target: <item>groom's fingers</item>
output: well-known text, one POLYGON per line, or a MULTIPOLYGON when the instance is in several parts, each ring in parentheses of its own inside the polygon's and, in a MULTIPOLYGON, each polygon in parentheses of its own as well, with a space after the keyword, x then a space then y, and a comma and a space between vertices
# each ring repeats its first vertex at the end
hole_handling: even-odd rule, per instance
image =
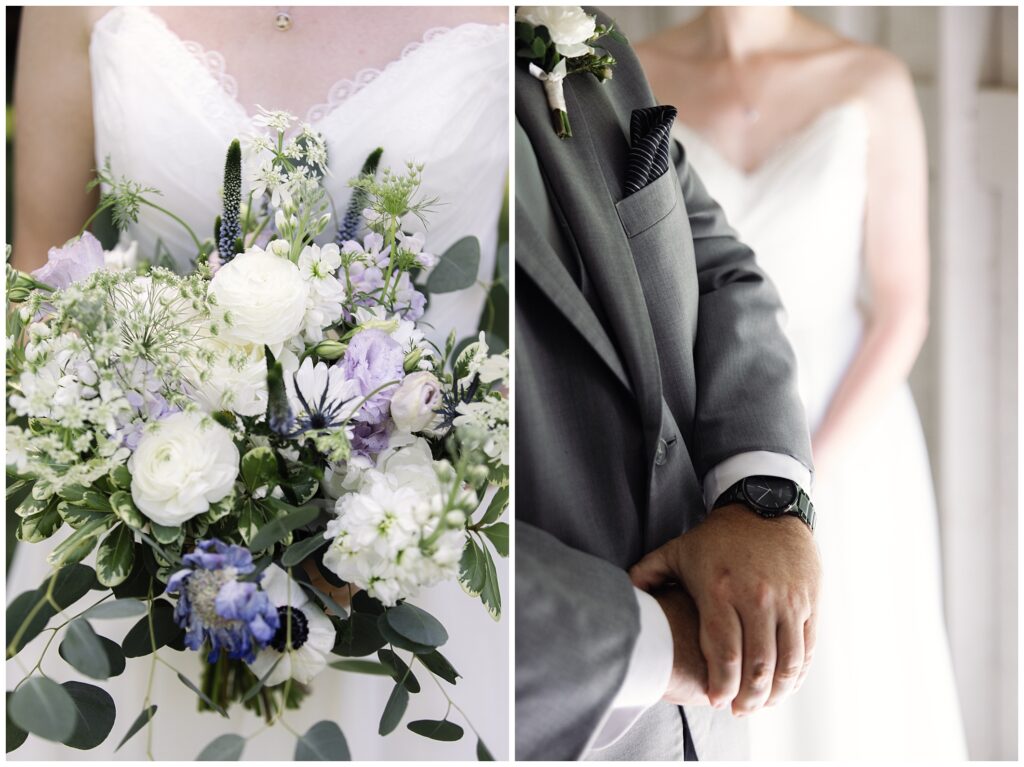
POLYGON ((797 680, 795 689, 799 690, 803 683, 809 670, 813 656, 816 640, 816 632, 817 618, 816 614, 814 614, 803 624, 804 647, 804 658, 803 667, 797 680))
POLYGON ((733 702, 732 708, 733 714, 747 714, 756 711, 762 707, 770 695, 776 666, 777 651, 776 646, 777 620, 775 612, 767 605, 763 604, 739 613, 742 625, 743 645, 742 678, 739 693, 733 702))
POLYGON ((804 620, 784 620, 779 622, 777 633, 778 653, 772 689, 766 705, 773 705, 781 701, 793 691, 805 666, 804 637, 804 620))
POLYGON ((672 552, 674 551, 671 542, 649 553, 629 569, 629 575, 634 585, 643 590, 649 590, 670 581, 680 580, 674 568, 672 552))
POLYGON ((742 630, 739 617, 732 605, 726 602, 708 599, 699 605, 700 625, 700 646, 708 668, 708 697, 712 707, 721 708, 729 704, 739 692, 742 666, 742 630))

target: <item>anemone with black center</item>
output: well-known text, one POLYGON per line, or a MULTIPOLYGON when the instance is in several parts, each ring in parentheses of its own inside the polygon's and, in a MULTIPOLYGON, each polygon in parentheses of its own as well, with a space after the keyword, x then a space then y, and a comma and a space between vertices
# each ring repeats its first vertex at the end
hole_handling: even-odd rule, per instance
POLYGON ((279 652, 285 652, 288 635, 289 614, 291 626, 291 649, 296 650, 302 647, 308 638, 309 634, 308 620, 306 616, 301 610, 294 607, 280 606, 277 610, 280 621, 279 628, 268 645, 279 652))

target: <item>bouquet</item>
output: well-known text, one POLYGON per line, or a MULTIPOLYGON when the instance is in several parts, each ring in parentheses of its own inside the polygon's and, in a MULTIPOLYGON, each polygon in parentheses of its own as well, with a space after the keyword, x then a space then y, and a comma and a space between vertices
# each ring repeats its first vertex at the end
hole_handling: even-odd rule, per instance
MULTIPOLYGON (((258 132, 242 145, 236 139, 226 153, 222 212, 205 241, 154 199, 158 192, 102 169, 100 208, 123 231, 145 205, 165 212, 187 229, 196 247, 193 270, 181 276, 162 265, 163 253, 141 263, 134 244, 106 251, 86 228, 30 276, 7 267, 7 498, 18 517, 17 538, 32 543, 66 532, 48 556, 53 572, 37 589, 17 595, 7 608, 7 658, 43 632, 50 634, 39 660, 8 694, 8 752, 30 733, 80 749, 97 747, 111 733, 116 707, 110 695, 93 681, 54 682, 40 668, 54 642, 64 661, 92 681, 121 674, 128 658, 148 657, 151 685, 120 745, 153 726, 161 702, 151 679, 157 663, 172 665, 162 648, 196 651, 203 661, 200 676, 172 666, 203 709, 226 716, 233 705, 253 710, 270 725, 285 721, 324 669, 390 675, 395 684, 378 726, 383 736, 399 726, 419 673, 434 677, 450 703, 442 718, 409 722, 408 728, 431 739, 457 740, 464 728, 447 717, 455 706, 441 683, 455 685, 459 673, 440 649, 449 637, 441 622, 411 602, 423 588, 454 578, 497 619, 502 610, 493 555, 508 556, 508 385, 508 353, 492 353, 487 335, 435 347, 420 325, 428 293, 464 288, 476 281, 480 246, 467 237, 438 258, 410 222, 426 222, 436 201, 421 194, 422 165, 378 172, 381 149, 368 157, 344 215, 336 215, 324 185, 328 150, 320 135, 285 112, 260 112, 258 132), (105 619, 138 618, 120 643, 100 633, 105 619)), ((297 737, 295 759, 346 759, 349 751, 339 723, 322 721, 297 737)), ((238 759, 246 739, 230 732, 207 744, 199 759, 238 759)), ((507 279, 507 249, 499 255, 498 283, 507 279)))

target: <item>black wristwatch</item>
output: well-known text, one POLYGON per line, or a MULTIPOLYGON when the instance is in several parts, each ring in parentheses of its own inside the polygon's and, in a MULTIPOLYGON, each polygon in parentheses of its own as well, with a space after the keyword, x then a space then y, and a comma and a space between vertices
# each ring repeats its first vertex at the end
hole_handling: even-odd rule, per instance
POLYGON ((815 522, 815 512, 809 495, 796 483, 789 479, 772 476, 757 475, 744 478, 723 492, 716 501, 713 508, 717 508, 734 503, 741 503, 762 517, 771 518, 787 515, 796 516, 809 526, 813 533, 815 522))

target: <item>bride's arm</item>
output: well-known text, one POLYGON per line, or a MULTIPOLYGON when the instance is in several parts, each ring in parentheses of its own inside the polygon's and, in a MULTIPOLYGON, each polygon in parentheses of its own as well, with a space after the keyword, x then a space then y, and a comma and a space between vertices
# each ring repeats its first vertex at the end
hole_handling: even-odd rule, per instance
POLYGON ((29 7, 24 10, 20 37, 14 97, 15 115, 14 164, 14 265, 28 272, 45 263, 48 249, 74 236, 97 205, 97 191, 86 194, 86 185, 93 178, 94 158, 90 76, 88 50, 92 18, 90 9, 82 7, 29 7))
POLYGON ((871 52, 873 73, 865 90, 869 124, 868 182, 865 225, 864 256, 870 296, 866 330, 861 345, 831 401, 826 416, 812 439, 815 464, 820 476, 825 476, 859 426, 908 375, 926 337, 928 322, 928 281, 927 162, 923 126, 909 74, 902 63, 886 54, 871 52))

